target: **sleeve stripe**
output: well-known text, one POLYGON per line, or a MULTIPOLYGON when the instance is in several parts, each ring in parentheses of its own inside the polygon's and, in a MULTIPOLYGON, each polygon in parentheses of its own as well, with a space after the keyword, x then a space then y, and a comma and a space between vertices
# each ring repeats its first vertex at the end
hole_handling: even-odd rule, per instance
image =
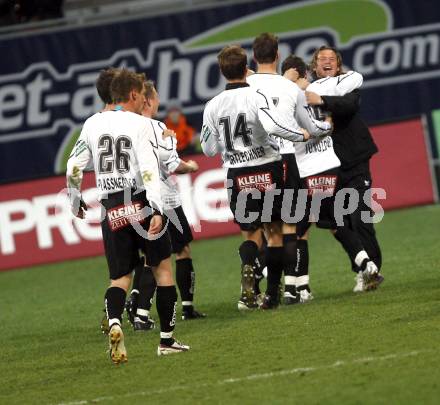
POLYGON ((348 73, 344 75, 343 75, 342 79, 341 76, 338 76, 337 86, 338 85, 344 80, 344 79, 353 75, 354 73, 355 72, 352 72, 348 73))
POLYGON ((325 126, 321 126, 317 123, 320 122, 320 121, 315 118, 314 117, 311 111, 311 107, 310 106, 306 106, 305 108, 310 118, 310 120, 313 124, 314 126, 320 130, 324 131, 328 131, 328 128, 325 126))

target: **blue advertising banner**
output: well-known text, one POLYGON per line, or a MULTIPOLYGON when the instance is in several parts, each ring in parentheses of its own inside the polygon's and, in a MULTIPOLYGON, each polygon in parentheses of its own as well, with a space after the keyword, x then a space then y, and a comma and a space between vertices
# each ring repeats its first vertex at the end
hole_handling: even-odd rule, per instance
POLYGON ((309 61, 314 50, 325 43, 341 49, 345 66, 362 73, 364 77, 362 104, 363 116, 369 124, 423 115, 431 117, 433 111, 440 108, 440 10, 436 0, 413 2, 402 0, 335 0, 291 1, 270 0, 149 18, 140 18, 109 23, 58 29, 36 34, 25 33, 0 39, 0 50, 3 60, 0 66, 0 183, 51 175, 62 172, 67 156, 84 120, 103 106, 93 86, 99 70, 111 66, 125 66, 144 72, 157 83, 163 110, 178 98, 190 123, 199 129, 204 103, 223 89, 224 83, 217 66, 216 55, 224 44, 239 43, 249 50, 254 36, 264 31, 275 32, 279 37, 282 56, 294 53, 309 61))

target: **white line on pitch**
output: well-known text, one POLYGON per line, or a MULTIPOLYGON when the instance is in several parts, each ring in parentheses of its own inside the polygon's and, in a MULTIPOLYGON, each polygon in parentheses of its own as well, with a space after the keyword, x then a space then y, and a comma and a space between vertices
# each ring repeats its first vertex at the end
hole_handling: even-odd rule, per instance
MULTIPOLYGON (((388 354, 388 355, 373 357, 375 356, 361 358, 347 361, 339 360, 331 364, 327 365, 311 367, 301 367, 265 373, 253 374, 243 377, 231 378, 220 380, 216 382, 199 384, 197 386, 198 388, 203 387, 228 384, 260 379, 264 379, 306 372, 310 372, 340 367, 344 366, 397 359, 416 356, 422 353, 429 352, 429 350, 423 350, 419 351, 413 351, 405 353, 388 354)), ((193 389, 195 385, 178 385, 157 390, 141 391, 119 395, 99 397, 91 400, 80 400, 76 401, 59 403, 58 405, 82 405, 99 403, 100 402, 113 400, 117 398, 124 398, 148 396, 167 393, 179 390, 193 389)))

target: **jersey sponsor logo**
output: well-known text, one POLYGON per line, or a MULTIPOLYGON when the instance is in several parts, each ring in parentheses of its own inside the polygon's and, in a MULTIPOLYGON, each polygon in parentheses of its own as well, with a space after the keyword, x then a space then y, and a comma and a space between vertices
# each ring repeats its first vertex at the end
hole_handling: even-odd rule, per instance
POLYGON ((273 183, 272 174, 269 172, 263 172, 259 173, 249 174, 238 176, 236 178, 236 185, 240 191, 248 191, 256 189, 262 192, 274 189, 276 185, 273 183))
POLYGON ((252 148, 246 151, 234 153, 229 155, 229 163, 232 165, 240 164, 243 163, 258 159, 263 157, 267 154, 266 153, 263 146, 259 146, 261 147, 252 148))
POLYGON ((114 207, 108 210, 107 213, 108 222, 112 231, 116 231, 125 227, 133 223, 141 223, 145 222, 145 216, 142 212, 144 205, 140 201, 135 201, 130 204, 114 207))
POLYGON ((323 139, 322 139, 315 141, 308 141, 305 145, 306 154, 317 153, 321 153, 331 148, 333 148, 333 143, 331 137, 328 136, 323 139))
POLYGON ((335 192, 337 181, 337 175, 317 175, 313 176, 307 177, 306 182, 309 196, 312 196, 316 194, 319 194, 327 196, 333 196, 335 192))

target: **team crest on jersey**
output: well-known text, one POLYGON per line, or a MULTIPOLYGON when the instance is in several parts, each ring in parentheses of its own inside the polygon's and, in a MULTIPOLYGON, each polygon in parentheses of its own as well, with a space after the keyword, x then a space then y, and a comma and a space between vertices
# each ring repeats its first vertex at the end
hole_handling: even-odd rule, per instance
POLYGON ((334 195, 336 187, 337 181, 337 175, 317 175, 313 176, 307 177, 307 184, 308 194, 311 196, 315 194, 322 194, 328 196, 334 195))
POLYGON ((272 99, 274 106, 277 106, 279 103, 279 97, 272 97, 272 99))
POLYGON ((107 216, 110 227, 112 231, 116 231, 129 225, 133 223, 141 223, 145 222, 145 215, 141 212, 144 206, 142 202, 136 201, 129 204, 119 206, 112 208, 107 211, 107 216))
POLYGON ((275 185, 272 179, 272 174, 269 172, 265 172, 261 173, 258 173, 242 175, 236 177, 237 188, 241 191, 246 190, 244 191, 257 190, 263 192, 274 189, 275 185))

